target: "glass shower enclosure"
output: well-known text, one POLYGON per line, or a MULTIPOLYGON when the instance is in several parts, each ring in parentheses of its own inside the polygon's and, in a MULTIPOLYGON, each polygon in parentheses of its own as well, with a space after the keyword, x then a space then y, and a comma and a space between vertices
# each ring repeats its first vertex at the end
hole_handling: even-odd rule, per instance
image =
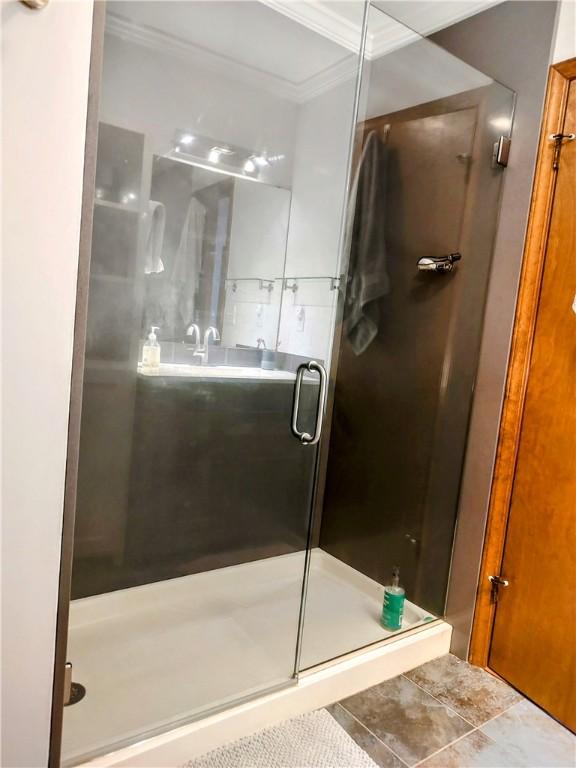
POLYGON ((297 681, 299 672, 443 617, 458 496, 502 176, 495 145, 511 131, 513 94, 380 11, 357 0, 322 3, 322 19, 314 3, 119 1, 106 4, 104 32, 93 43, 103 66, 93 85, 98 92, 96 161, 84 353, 76 363, 83 370, 82 399, 66 656, 72 667, 72 684, 64 710, 61 751, 63 764, 72 765, 297 681), (396 631, 380 623, 383 590, 396 567, 407 595, 402 626, 396 631))

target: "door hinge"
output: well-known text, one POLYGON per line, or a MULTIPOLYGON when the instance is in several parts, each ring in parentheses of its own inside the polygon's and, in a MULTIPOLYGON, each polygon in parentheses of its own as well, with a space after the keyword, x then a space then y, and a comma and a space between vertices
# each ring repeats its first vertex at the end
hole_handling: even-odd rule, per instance
POLYGON ((494 604, 498 601, 499 591, 500 587, 509 587, 509 581, 505 579, 500 576, 491 575, 487 577, 491 584, 491 599, 494 604))
POLYGON ((72 663, 66 661, 64 671, 64 681, 63 704, 65 706, 72 705, 83 699, 86 693, 86 690, 84 686, 78 683, 73 683, 72 678, 73 670, 72 663))
POLYGON ((72 686, 72 664, 66 661, 64 671, 64 684, 63 703, 65 707, 70 703, 72 686))
POLYGON ((493 166, 507 167, 508 163, 511 144, 511 138, 502 135, 494 144, 493 151, 493 166))
POLYGON ((569 142, 576 139, 576 134, 572 133, 567 134, 559 133, 549 134, 549 140, 554 142, 553 164, 552 165, 553 170, 558 170, 562 144, 565 140, 569 142))

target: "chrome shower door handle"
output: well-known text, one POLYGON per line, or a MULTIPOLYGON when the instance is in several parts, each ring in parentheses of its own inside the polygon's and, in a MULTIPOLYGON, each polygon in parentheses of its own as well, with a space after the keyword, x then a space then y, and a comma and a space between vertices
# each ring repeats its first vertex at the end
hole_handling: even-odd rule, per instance
POLYGON ((313 445, 319 442, 321 435, 327 395, 327 374, 323 365, 313 360, 300 365, 297 370, 294 389, 291 424, 291 430, 294 436, 304 445, 313 445), (298 419, 301 385, 306 372, 316 372, 319 376, 320 385, 315 426, 313 436, 306 432, 301 432, 298 427, 298 419))
POLYGON ((320 386, 318 398, 316 420, 314 434, 310 440, 305 443, 313 445, 318 443, 321 437, 326 406, 328 383, 328 378, 326 370, 322 364, 315 361, 309 361, 307 369, 311 372, 315 371, 319 374, 320 386))
POLYGON ((300 393, 302 381, 305 373, 308 369, 307 364, 301 364, 297 370, 293 394, 291 425, 292 434, 303 443, 304 443, 312 439, 312 436, 305 432, 300 432, 297 424, 300 399, 300 393))

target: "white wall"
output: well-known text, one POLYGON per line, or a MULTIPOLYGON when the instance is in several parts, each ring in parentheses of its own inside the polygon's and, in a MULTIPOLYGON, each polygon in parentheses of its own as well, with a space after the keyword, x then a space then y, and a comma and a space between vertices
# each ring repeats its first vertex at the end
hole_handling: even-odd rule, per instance
POLYGON ((241 278, 236 284, 227 283, 222 340, 225 346, 246 345, 255 347, 258 339, 263 339, 267 350, 276 347, 282 283, 284 269, 291 197, 289 190, 262 184, 236 180, 234 190, 228 268, 228 278, 241 278), (262 284, 255 280, 247 281, 246 278, 265 278, 269 282, 262 284))
MULTIPOLYGON (((286 275, 291 277, 336 276, 340 273, 340 242, 342 218, 344 212, 350 141, 353 127, 356 78, 351 78, 302 105, 299 110, 294 151, 294 167, 292 187, 292 203, 286 261, 286 275)), ((284 292, 279 337, 280 351, 313 357, 328 358, 333 331, 334 313, 337 295, 331 288, 328 280, 300 282, 296 293, 284 292), (305 318, 302 324, 302 308, 305 318)))
POLYGON ((3 220, 2 243, 2 428, 3 432, 2 543, 2 756, 0 762, 3 767, 42 768, 47 765, 63 500, 82 186, 92 13, 91 0, 52 0, 44 10, 34 11, 17 2, 2 2, 2 115, 3 119, 2 190, 3 220))
POLYGON ((561 0, 558 11, 556 22, 556 27, 552 53, 552 63, 558 63, 576 56, 576 0, 561 0))
POLYGON ((282 188, 246 181, 235 180, 234 189, 228 268, 228 276, 238 278, 259 277, 273 280, 283 275, 286 250, 286 241, 290 208, 290 192, 282 188))
POLYGON ((287 252, 287 275, 337 275, 338 266, 341 213, 344 204, 349 145, 352 127, 356 80, 353 78, 301 105, 298 115, 292 187, 293 201, 287 252))

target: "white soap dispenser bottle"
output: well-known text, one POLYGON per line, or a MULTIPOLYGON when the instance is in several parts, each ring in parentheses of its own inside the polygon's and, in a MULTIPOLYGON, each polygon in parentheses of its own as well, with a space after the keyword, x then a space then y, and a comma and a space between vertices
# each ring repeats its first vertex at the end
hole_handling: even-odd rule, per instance
POLYGON ((150 374, 158 374, 160 371, 160 345, 157 339, 156 331, 160 329, 155 326, 151 326, 151 331, 146 342, 143 347, 142 362, 142 367, 144 372, 150 374))

